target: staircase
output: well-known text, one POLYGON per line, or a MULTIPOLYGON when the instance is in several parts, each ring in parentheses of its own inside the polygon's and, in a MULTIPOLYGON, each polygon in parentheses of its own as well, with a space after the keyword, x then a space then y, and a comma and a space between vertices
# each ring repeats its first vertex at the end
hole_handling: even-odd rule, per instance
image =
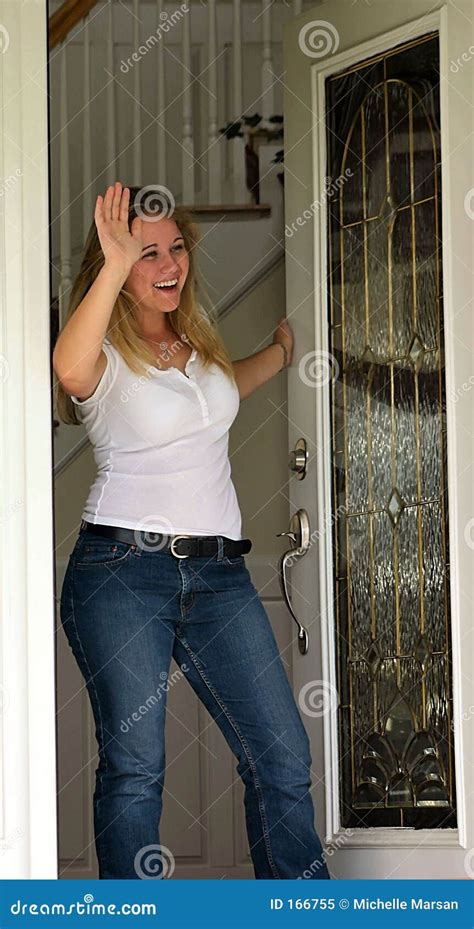
MULTIPOLYGON (((280 177, 281 167, 273 161, 283 141, 261 144, 258 149, 259 195, 247 188, 245 138, 228 139, 219 130, 239 117, 258 113, 266 119, 283 112, 282 25, 302 9, 302 0, 254 3, 249 0, 189 0, 175 7, 158 0, 126 0, 95 3, 90 0, 69 0, 63 3, 50 2, 50 96, 52 267, 52 291, 56 308, 56 328, 62 325, 72 282, 79 266, 83 245, 92 219, 96 196, 117 179, 127 186, 161 185, 195 213, 203 234, 203 247, 199 249, 199 264, 218 319, 226 314, 284 258, 283 190, 280 177)), ((88 441, 83 427, 60 424, 54 426, 55 472, 56 476, 79 454, 88 441)), ((52 346, 54 342, 55 319, 53 305, 52 346)))

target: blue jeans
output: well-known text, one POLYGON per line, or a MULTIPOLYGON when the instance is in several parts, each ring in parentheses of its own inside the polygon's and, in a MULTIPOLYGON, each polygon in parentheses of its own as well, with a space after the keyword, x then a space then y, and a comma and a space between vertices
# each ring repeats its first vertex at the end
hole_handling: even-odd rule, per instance
MULTIPOLYGON (((223 555, 222 535, 215 556, 176 558, 172 553, 115 541, 81 529, 68 564, 61 595, 61 622, 87 688, 94 715, 99 754, 94 797, 94 832, 100 879, 142 879, 140 860, 150 846, 159 847, 159 826, 165 770, 164 730, 166 697, 172 655, 180 668, 171 674, 185 676, 218 725, 238 761, 237 771, 245 786, 244 804, 249 845, 256 879, 330 878, 315 828, 310 775, 311 760, 309 743, 266 612, 242 556, 230 559, 223 555)), ((163 864, 152 876, 165 877, 163 864)))

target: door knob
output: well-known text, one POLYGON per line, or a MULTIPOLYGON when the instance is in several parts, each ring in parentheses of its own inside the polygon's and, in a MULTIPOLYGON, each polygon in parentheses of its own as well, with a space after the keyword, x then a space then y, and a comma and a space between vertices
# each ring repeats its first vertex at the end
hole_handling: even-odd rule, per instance
POLYGON ((281 591, 289 611, 298 626, 298 646, 301 654, 306 654, 309 646, 309 638, 307 630, 299 621, 293 609, 290 598, 287 580, 287 570, 289 563, 295 557, 299 558, 305 555, 310 545, 309 519, 307 513, 304 509, 300 509, 291 517, 289 531, 277 533, 278 537, 289 537, 291 548, 281 556, 279 564, 279 578, 281 591))

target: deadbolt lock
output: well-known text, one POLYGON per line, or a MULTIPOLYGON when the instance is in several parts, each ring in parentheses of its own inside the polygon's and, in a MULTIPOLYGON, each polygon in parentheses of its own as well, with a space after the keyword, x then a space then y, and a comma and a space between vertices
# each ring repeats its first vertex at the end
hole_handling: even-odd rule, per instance
POLYGON ((304 438, 297 439, 297 441, 294 449, 290 452, 288 465, 291 471, 293 471, 298 480, 302 480, 306 475, 307 462, 308 458, 307 444, 304 438))

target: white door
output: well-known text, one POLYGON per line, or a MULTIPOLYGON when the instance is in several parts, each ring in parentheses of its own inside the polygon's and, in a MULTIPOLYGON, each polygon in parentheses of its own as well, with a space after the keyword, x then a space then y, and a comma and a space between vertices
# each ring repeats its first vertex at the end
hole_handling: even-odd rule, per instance
POLYGON ((295 627, 294 679, 296 694, 312 744, 314 797, 318 831, 327 844, 328 870, 336 878, 472 878, 474 866, 473 772, 472 579, 473 570, 472 435, 473 340, 471 275, 474 209, 472 169, 473 23, 471 0, 447 5, 426 0, 393 4, 377 0, 353 3, 334 0, 305 12, 285 27, 285 191, 287 314, 295 334, 295 357, 289 375, 289 449, 301 438, 307 442, 306 474, 290 480, 291 515, 303 509, 310 520, 308 549, 287 568, 294 612, 309 634, 309 651, 300 654, 295 627))

